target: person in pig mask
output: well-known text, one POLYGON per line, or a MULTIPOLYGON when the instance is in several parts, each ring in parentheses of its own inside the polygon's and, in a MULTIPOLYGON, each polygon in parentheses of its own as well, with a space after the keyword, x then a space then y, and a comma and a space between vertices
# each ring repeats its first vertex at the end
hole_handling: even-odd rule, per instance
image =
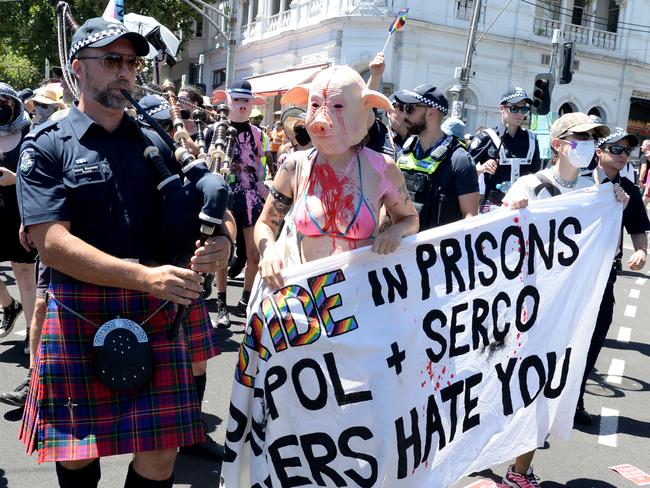
POLYGON ((276 175, 270 193, 255 229, 255 240, 260 253, 260 276, 272 289, 283 286, 281 271, 284 266, 299 262, 306 262, 372 244, 372 250, 382 255, 394 252, 398 247, 402 237, 416 233, 419 225, 417 214, 409 198, 402 174, 390 157, 376 152, 364 146, 368 130, 374 119, 372 108, 392 110, 389 100, 377 91, 370 90, 357 72, 347 66, 334 66, 319 73, 309 87, 295 86, 284 95, 281 103, 308 106, 305 124, 315 149, 295 152, 289 156, 276 175), (383 206, 395 224, 383 232, 379 232, 378 224, 380 211, 383 206), (280 241, 275 240, 283 219, 285 224, 280 241))
MULTIPOLYGON (((262 161, 264 150, 262 129, 248 122, 254 105, 264 104, 264 100, 253 95, 250 83, 245 80, 236 80, 225 90, 214 91, 212 99, 213 103, 226 101, 230 109, 229 118, 232 126, 236 129, 238 134, 232 162, 230 166, 231 174, 228 181, 231 188, 231 194, 229 205, 237 224, 238 233, 243 236, 245 244, 246 264, 242 297, 238 305, 240 313, 245 314, 254 279, 258 269, 259 257, 253 238, 253 229, 261 213, 268 190, 264 184, 265 170, 262 161)), ((217 298, 217 325, 221 328, 228 328, 230 324, 226 303, 227 270, 223 269, 216 276, 217 298)))

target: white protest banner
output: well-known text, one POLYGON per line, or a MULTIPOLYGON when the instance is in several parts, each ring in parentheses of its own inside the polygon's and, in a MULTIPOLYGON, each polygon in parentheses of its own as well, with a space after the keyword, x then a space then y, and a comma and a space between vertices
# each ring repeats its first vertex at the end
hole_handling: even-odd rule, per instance
POLYGON ((506 461, 543 444, 548 433, 569 438, 587 350, 619 235, 622 209, 609 184, 537 202, 520 211, 496 211, 406 238, 396 253, 382 257, 366 249, 329 257, 286 271, 285 287, 273 293, 262 287, 256 291, 238 361, 231 400, 221 484, 227 488, 322 486, 447 487, 464 475, 506 461))

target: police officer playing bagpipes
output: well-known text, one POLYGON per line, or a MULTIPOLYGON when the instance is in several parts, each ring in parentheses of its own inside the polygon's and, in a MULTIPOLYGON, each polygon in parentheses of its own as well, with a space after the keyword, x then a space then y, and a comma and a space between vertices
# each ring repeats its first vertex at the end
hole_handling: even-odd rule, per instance
POLYGON ((403 90, 393 94, 395 110, 404 111, 404 122, 410 136, 405 143, 397 164, 404 174, 407 188, 420 217, 420 230, 425 230, 478 214, 479 194, 478 179, 474 164, 461 141, 455 136, 446 134, 441 128, 442 119, 448 112, 448 101, 439 89, 431 85, 421 85, 411 90, 403 90))
POLYGON ((482 198, 482 204, 490 205, 499 205, 502 198, 513 183, 521 176, 542 170, 537 140, 533 132, 521 127, 529 114, 532 101, 521 87, 511 87, 501 96, 499 108, 503 122, 493 129, 486 129, 480 132, 473 140, 469 148, 469 152, 476 164, 476 168, 480 178, 484 179, 484 188, 481 188, 482 198))
MULTIPOLYGON (((171 228, 177 223, 166 218, 165 195, 156 188, 182 187, 177 174, 161 180, 160 164, 178 168, 160 136, 139 126, 125 111, 127 94, 133 91, 135 78, 150 47, 145 38, 116 23, 94 17, 81 26, 73 37, 68 61, 79 85, 79 101, 64 119, 45 123, 28 135, 22 147, 18 175, 18 190, 22 218, 43 261, 52 268, 47 311, 37 365, 31 382, 20 434, 29 454, 38 450, 38 462, 55 462, 60 487, 96 487, 100 478, 99 457, 134 452, 125 483, 125 487, 171 487, 177 447, 202 442, 204 435, 184 327, 174 329, 177 304, 195 306, 203 287, 202 273, 214 272, 226 264, 231 252, 231 241, 220 218, 205 214, 215 232, 207 233, 208 223, 201 227, 201 236, 213 235, 200 245, 197 208, 197 239, 189 268, 162 264, 172 262, 163 246, 165 221, 171 228), (154 159, 158 149, 165 159, 154 159)), ((198 173, 214 178, 216 191, 225 196, 223 212, 227 204, 227 187, 220 176, 212 174, 201 161, 186 157, 183 172, 187 183, 198 173)), ((179 220, 191 220, 189 214, 179 220)))

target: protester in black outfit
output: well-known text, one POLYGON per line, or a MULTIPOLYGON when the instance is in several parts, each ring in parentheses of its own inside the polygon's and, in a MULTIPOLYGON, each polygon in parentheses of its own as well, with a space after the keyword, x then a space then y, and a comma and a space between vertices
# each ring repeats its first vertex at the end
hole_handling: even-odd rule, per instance
POLYGON ((0 83, 0 235, 0 262, 10 261, 18 286, 22 303, 18 302, 10 295, 4 281, 0 280, 0 304, 3 312, 0 324, 0 338, 7 336, 12 331, 17 320, 24 308, 26 324, 29 325, 33 312, 35 297, 34 264, 36 253, 32 251, 26 251, 20 243, 19 235, 21 231, 17 197, 16 196, 16 175, 22 141, 29 131, 30 121, 21 99, 12 87, 4 83, 0 83))
POLYGON ((493 129, 485 129, 475 136, 469 148, 470 153, 476 164, 477 174, 484 179, 485 186, 482 190, 482 201, 494 204, 500 204, 502 197, 509 187, 520 176, 535 173, 541 169, 541 162, 539 154, 539 149, 535 135, 530 131, 521 127, 530 111, 531 99, 521 87, 512 87, 503 94, 500 100, 499 108, 503 122, 493 129))
POLYGON ((478 214, 479 195, 477 174, 472 160, 462 143, 455 137, 445 134, 441 127, 442 119, 448 112, 448 101, 439 89, 431 85, 421 85, 411 90, 404 90, 394 94, 395 102, 403 104, 405 113, 405 123, 410 137, 406 142, 397 164, 404 174, 408 191, 420 217, 420 230, 432 228, 478 214))
MULTIPOLYGON (((629 269, 635 271, 642 270, 645 265, 647 257, 647 237, 646 232, 650 230, 650 223, 644 207, 641 195, 633 182, 619 174, 620 170, 624 168, 627 163, 630 150, 638 145, 638 139, 632 134, 628 134, 624 129, 616 128, 606 137, 599 140, 596 152, 599 162, 593 176, 596 183, 603 183, 607 182, 618 183, 630 197, 628 205, 624 208, 622 225, 630 236, 634 248, 634 252, 627 262, 629 269)), ((585 410, 583 398, 587 380, 595 364, 608 332, 612 320, 615 301, 614 294, 614 285, 617 277, 616 269, 613 265, 601 303, 594 331, 588 353, 579 399, 576 410, 575 422, 586 426, 592 423, 591 415, 585 410)), ((616 259, 622 258, 622 233, 616 259)))

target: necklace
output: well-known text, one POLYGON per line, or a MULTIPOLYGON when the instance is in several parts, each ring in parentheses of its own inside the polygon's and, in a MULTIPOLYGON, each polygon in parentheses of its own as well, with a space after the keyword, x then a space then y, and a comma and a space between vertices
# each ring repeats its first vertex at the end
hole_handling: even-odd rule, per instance
POLYGON ((575 188, 577 182, 578 176, 571 180, 566 179, 560 176, 556 170, 555 169, 552 171, 553 179, 561 186, 567 188, 575 188))

